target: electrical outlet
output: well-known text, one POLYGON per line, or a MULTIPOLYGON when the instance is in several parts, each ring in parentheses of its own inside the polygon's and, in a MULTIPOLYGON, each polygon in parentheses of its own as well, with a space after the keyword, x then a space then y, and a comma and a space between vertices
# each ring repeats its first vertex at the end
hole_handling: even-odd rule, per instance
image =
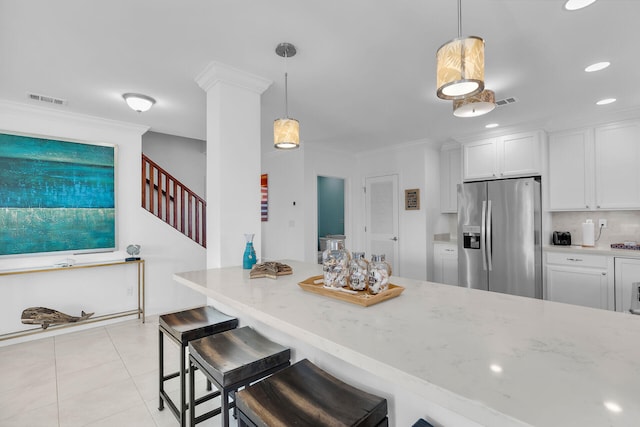
POLYGON ((133 294, 133 287, 127 287, 127 296, 132 296, 133 294))
POLYGON ((607 228, 607 220, 605 219, 599 219, 598 225, 599 223, 599 228, 607 228))

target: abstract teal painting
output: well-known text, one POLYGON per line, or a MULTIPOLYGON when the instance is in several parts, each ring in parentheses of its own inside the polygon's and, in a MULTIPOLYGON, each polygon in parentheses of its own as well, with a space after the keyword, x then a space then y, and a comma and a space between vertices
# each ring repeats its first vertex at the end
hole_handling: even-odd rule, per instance
POLYGON ((0 255, 11 255, 71 251, 85 252, 95 250, 115 249, 115 146, 97 145, 0 133, 0 255))

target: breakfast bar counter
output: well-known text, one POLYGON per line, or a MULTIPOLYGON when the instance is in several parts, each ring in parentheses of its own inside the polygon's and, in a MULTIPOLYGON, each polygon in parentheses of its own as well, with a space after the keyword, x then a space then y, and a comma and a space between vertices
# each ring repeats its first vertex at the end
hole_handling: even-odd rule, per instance
POLYGON ((293 274, 272 279, 250 279, 248 270, 234 267, 178 273, 173 276, 176 281, 206 295, 211 304, 231 311, 243 321, 275 336, 295 350, 300 347, 299 355, 314 360, 346 381, 388 398, 391 425, 406 426, 419 417, 429 418, 438 426, 559 426, 578 425, 601 426, 638 426, 640 421, 640 316, 413 280, 392 276, 391 282, 406 288, 400 296, 366 307, 304 291, 297 283, 321 273, 321 265, 284 260, 293 269, 293 274))

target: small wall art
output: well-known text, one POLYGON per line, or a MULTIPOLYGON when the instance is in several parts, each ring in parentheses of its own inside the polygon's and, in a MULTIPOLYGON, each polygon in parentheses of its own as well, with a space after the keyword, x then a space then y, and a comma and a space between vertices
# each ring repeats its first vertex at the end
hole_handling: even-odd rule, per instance
POLYGON ((268 174, 262 174, 261 177, 261 221, 264 222, 268 221, 268 174))
POLYGON ((405 192, 405 210, 420 210, 420 189, 406 189, 405 192))

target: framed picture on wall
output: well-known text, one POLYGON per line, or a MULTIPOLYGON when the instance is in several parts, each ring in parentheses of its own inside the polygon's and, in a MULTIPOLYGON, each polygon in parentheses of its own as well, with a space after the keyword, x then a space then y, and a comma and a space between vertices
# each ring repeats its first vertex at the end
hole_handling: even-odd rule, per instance
POLYGON ((0 132, 0 256, 69 252, 91 252, 99 250, 114 250, 116 245, 115 169, 116 147, 112 145, 68 141, 0 132))
POLYGON ((405 192, 405 210, 420 210, 420 189, 406 189, 405 192))

